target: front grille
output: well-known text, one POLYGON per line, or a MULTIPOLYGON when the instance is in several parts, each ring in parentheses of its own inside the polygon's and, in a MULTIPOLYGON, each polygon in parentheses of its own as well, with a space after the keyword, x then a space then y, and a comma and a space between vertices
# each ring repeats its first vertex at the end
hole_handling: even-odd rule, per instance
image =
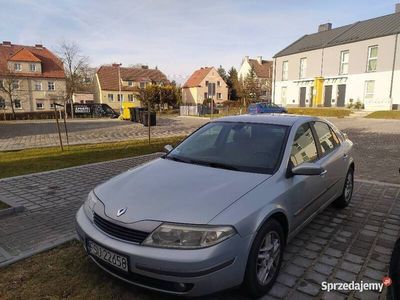
POLYGON ((106 233, 117 238, 131 242, 138 243, 142 243, 150 233, 132 229, 118 225, 107 220, 94 213, 94 222, 96 226, 106 233))

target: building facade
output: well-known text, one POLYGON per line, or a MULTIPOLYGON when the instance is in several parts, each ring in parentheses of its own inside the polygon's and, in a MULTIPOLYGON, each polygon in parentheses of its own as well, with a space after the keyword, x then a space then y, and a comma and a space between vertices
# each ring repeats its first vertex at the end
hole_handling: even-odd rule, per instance
POLYGON ((317 33, 304 36, 281 51, 274 56, 273 102, 285 106, 318 107, 348 107, 356 105, 362 106, 367 110, 382 110, 397 109, 400 105, 400 40, 398 36, 400 32, 400 5, 396 13, 332 29, 332 25, 329 23, 320 25, 317 33))
POLYGON ((15 112, 27 112, 48 111, 53 109, 53 102, 63 103, 66 95, 66 81, 62 62, 49 50, 41 45, 30 46, 16 45, 4 40, 0 45, 0 108, 1 112, 12 113, 10 95, 11 95, 15 112))
POLYGON ((244 81, 253 69, 255 77, 260 82, 261 96, 265 100, 271 100, 272 83, 273 71, 273 61, 269 60, 265 60, 259 55, 256 59, 252 59, 248 56, 245 56, 242 61, 241 65, 238 72, 238 76, 239 80, 244 81))
POLYGON ((228 89, 227 85, 223 79, 219 74, 215 67, 205 67, 197 70, 193 73, 185 83, 182 88, 182 101, 184 105, 203 104, 204 100, 209 99, 208 88, 209 83, 215 83, 216 88, 215 95, 213 99, 215 103, 220 103, 224 101, 228 100, 228 89))
POLYGON ((166 75, 157 69, 149 69, 146 65, 139 68, 134 68, 122 67, 117 64, 112 64, 114 65, 100 67, 96 73, 94 87, 94 101, 97 103, 102 103, 107 104, 116 111, 120 110, 123 102, 131 102, 136 106, 140 106, 140 102, 137 98, 140 88, 144 88, 150 84, 165 85, 169 83, 166 75))

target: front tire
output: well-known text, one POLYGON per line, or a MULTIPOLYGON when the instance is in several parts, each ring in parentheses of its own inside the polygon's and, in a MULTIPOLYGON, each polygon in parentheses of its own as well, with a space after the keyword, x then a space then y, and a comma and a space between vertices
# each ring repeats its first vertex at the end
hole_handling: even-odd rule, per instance
POLYGON ((278 221, 274 219, 266 221, 257 234, 250 251, 247 264, 243 286, 245 293, 252 297, 257 298, 266 294, 272 287, 277 278, 282 261, 285 239, 283 228, 278 221))
POLYGON ((353 194, 354 184, 354 171, 353 167, 350 167, 346 176, 345 182, 341 196, 334 201, 334 205, 338 208, 344 208, 348 206, 351 200, 353 194))

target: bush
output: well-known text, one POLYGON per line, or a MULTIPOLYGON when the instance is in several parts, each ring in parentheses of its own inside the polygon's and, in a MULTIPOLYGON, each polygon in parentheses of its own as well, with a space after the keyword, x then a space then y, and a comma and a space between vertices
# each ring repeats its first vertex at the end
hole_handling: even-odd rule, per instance
POLYGON ((287 108, 289 114, 307 115, 314 116, 331 117, 335 117, 342 118, 346 116, 349 116, 351 112, 349 109, 331 108, 287 108))
MULTIPOLYGON (((54 111, 41 111, 37 112, 16 112, 16 120, 28 120, 47 119, 53 119, 55 118, 54 111)), ((13 120, 13 116, 12 113, 8 113, 2 114, 4 113, 0 112, 0 120, 13 120)), ((61 113, 62 119, 64 115, 64 114, 63 110, 61 113)), ((58 112, 58 116, 60 116, 60 112, 58 112)))

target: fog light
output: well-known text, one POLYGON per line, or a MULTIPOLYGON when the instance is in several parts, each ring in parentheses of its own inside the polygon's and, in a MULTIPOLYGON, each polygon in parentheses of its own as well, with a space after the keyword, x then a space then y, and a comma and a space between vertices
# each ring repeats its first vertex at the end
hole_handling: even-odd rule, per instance
POLYGON ((188 288, 186 284, 184 283, 177 283, 175 284, 176 290, 176 291, 180 292, 184 292, 187 291, 188 288))

